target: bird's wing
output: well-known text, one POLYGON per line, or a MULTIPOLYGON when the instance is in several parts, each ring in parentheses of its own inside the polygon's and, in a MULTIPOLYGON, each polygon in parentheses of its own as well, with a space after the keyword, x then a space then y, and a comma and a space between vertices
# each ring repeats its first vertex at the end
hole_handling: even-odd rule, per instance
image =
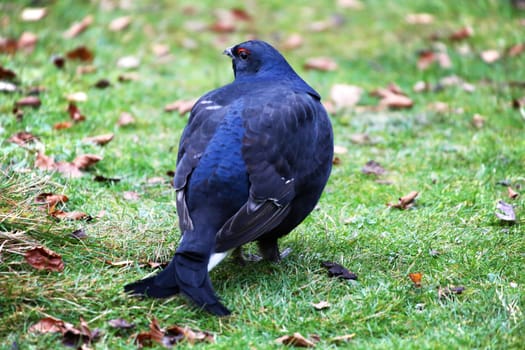
POLYGON ((179 214, 179 224, 182 232, 189 230, 193 230, 193 225, 186 202, 185 188, 190 175, 197 166, 203 153, 214 134, 217 127, 225 115, 227 109, 221 108, 215 108, 216 104, 216 95, 220 94, 221 90, 215 90, 200 98, 195 104, 190 114, 190 118, 188 124, 183 132, 179 145, 176 173, 174 179, 174 186, 177 191, 177 210, 179 214))
POLYGON ((311 148, 317 136, 316 122, 320 113, 326 113, 318 101, 307 94, 301 93, 296 94, 284 89, 282 94, 276 94, 278 98, 270 99, 270 103, 262 104, 256 100, 262 96, 247 97, 244 106, 243 117, 245 121, 245 134, 243 140, 242 151, 250 181, 250 192, 248 201, 223 226, 216 236, 216 251, 223 251, 238 247, 254 240, 278 226, 290 211, 290 204, 296 194, 297 183, 295 175, 310 171, 309 166, 314 159, 307 159, 313 155, 311 148))

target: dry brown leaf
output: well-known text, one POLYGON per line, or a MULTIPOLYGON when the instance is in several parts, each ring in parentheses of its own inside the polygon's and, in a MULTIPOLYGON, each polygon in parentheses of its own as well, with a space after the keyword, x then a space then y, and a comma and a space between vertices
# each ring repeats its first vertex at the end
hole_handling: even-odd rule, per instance
POLYGON ((17 75, 16 74, 15 72, 9 69, 0 66, 0 80, 7 80, 11 81, 15 79, 17 75))
POLYGON ((68 113, 71 119, 75 122, 80 122, 85 120, 86 118, 84 115, 83 116, 75 103, 71 102, 68 105, 68 113))
POLYGON ((101 156, 90 154, 84 154, 86 155, 81 155, 74 159, 72 163, 72 165, 73 165, 79 169, 85 169, 97 163, 103 159, 101 156))
POLYGON ((204 341, 210 343, 214 343, 214 337, 211 333, 207 332, 193 330, 187 327, 181 327, 176 325, 163 329, 159 325, 157 319, 153 318, 150 323, 149 330, 148 332, 139 333, 135 339, 135 343, 141 348, 145 346, 148 346, 153 342, 157 343, 166 348, 170 348, 174 345, 184 340, 185 340, 192 344, 204 341))
POLYGON ((110 133, 111 134, 106 134, 90 137, 84 138, 83 142, 92 143, 98 145, 104 145, 110 142, 114 138, 114 134, 110 133))
POLYGON ((339 165, 341 164, 341 160, 338 156, 334 156, 332 162, 333 165, 339 165))
POLYGON ((83 62, 92 62, 94 58, 94 55, 92 51, 85 46, 79 46, 74 49, 69 51, 66 53, 66 57, 71 60, 77 60, 83 62))
POLYGON ((312 306, 317 310, 322 310, 330 307, 332 305, 329 302, 325 301, 321 301, 317 303, 311 303, 312 306))
POLYGON ((31 333, 38 333, 42 334, 49 333, 62 333, 65 329, 73 327, 73 325, 56 318, 52 317, 44 317, 36 323, 31 326, 28 331, 31 333))
POLYGON ((508 193, 508 197, 512 199, 515 199, 519 197, 519 193, 515 191, 509 186, 507 187, 508 193))
POLYGON ((106 79, 100 79, 94 84, 94 88, 95 87, 99 89, 104 89, 110 87, 111 85, 110 81, 106 79))
POLYGON ((109 25, 109 30, 112 31, 121 31, 125 29, 131 24, 132 18, 131 16, 122 16, 124 17, 119 17, 112 20, 109 25))
POLYGON ((15 105, 18 107, 31 107, 36 108, 40 107, 41 103, 41 101, 39 97, 35 96, 26 96, 17 101, 15 105))
POLYGON ((472 36, 474 32, 472 28, 470 27, 464 27, 460 29, 453 33, 449 36, 449 40, 456 41, 460 41, 468 38, 472 36))
POLYGON ((511 205, 501 200, 497 202, 496 208, 498 211, 494 214, 501 220, 507 222, 514 223, 516 220, 516 215, 514 209, 515 208, 511 205))
POLYGON ((38 21, 45 17, 47 14, 47 9, 45 8, 24 8, 21 14, 21 18, 23 21, 30 22, 38 21))
POLYGON ((57 130, 68 129, 72 127, 73 126, 73 122, 67 121, 63 121, 65 122, 59 122, 53 125, 53 129, 57 130))
POLYGON ((338 64, 331 58, 327 57, 315 57, 307 60, 304 65, 304 69, 309 70, 329 71, 333 71, 337 69, 338 68, 338 64))
POLYGON ((194 105, 197 100, 195 99, 191 99, 193 100, 179 100, 169 104, 164 107, 164 111, 168 112, 177 111, 181 116, 189 112, 190 112, 194 105))
POLYGON ((240 8, 236 7, 238 8, 234 8, 230 9, 231 15, 232 15, 234 19, 241 21, 245 21, 249 22, 253 20, 252 16, 244 9, 240 8))
POLYGON ((400 197, 398 203, 393 204, 388 202, 387 206, 404 210, 409 208, 413 205, 415 200, 418 195, 418 191, 413 191, 406 195, 407 196, 400 197))
POLYGON ((420 272, 416 272, 414 273, 409 273, 409 277, 413 283, 415 287, 419 288, 421 287, 422 273, 420 272))
POLYGON ((15 54, 18 48, 18 40, 13 38, 6 38, 0 37, 0 53, 9 54, 15 54))
POLYGON ((330 98, 334 103, 337 110, 345 108, 350 108, 356 105, 359 101, 362 95, 363 89, 357 86, 344 84, 336 84, 331 87, 330 92, 330 98))
POLYGON ((286 38, 282 45, 283 49, 287 50, 291 50, 296 49, 302 46, 304 42, 304 41, 303 37, 299 34, 298 33, 294 33, 292 34, 286 38))
POLYGON ((380 176, 378 175, 382 175, 387 171, 381 166, 382 165, 374 160, 370 160, 365 164, 361 170, 363 174, 370 175, 375 175, 380 176))
POLYGON ((37 203, 41 203, 46 204, 50 207, 55 207, 56 205, 60 203, 64 203, 68 201, 68 196, 61 194, 45 193, 41 193, 36 196, 35 201, 37 203))
POLYGON ((78 65, 76 69, 76 74, 79 75, 91 74, 97 71, 97 70, 96 66, 92 65, 78 65))
POLYGON ((127 112, 122 112, 120 115, 118 120, 117 123, 118 126, 125 126, 130 125, 135 123, 135 120, 131 114, 127 112))
POLYGON ((60 255, 47 248, 42 246, 40 246, 33 248, 29 249, 24 255, 26 262, 36 269, 49 271, 60 272, 64 270, 64 264, 60 255))
POLYGON ((136 192, 132 191, 125 191, 123 194, 123 198, 130 201, 137 201, 140 199, 140 195, 136 192))
POLYGON ((86 102, 88 98, 87 94, 84 92, 76 92, 74 93, 68 94, 66 98, 68 102, 86 102))
POLYGON ((355 338, 356 334, 354 333, 350 334, 348 334, 331 338, 330 341, 331 342, 336 344, 345 343, 355 338))
POLYGON ((362 145, 371 143, 371 139, 369 135, 365 133, 356 133, 351 135, 350 136, 350 140, 352 143, 362 145))
POLYGON ((29 143, 31 143, 39 140, 38 137, 37 137, 32 134, 28 132, 23 131, 15 134, 11 136, 8 140, 9 142, 14 143, 22 147, 29 143))
POLYGON ((83 174, 79 169, 78 167, 69 162, 57 162, 55 165, 55 169, 60 173, 65 176, 71 178, 79 178, 83 176, 83 174))
POLYGON ((424 50, 419 52, 417 64, 418 69, 423 70, 425 70, 429 68, 431 64, 435 62, 436 58, 434 52, 430 50, 424 50))
POLYGON ((23 32, 18 41, 17 46, 18 44, 18 49, 22 49, 27 52, 31 52, 34 48, 36 44, 38 41, 38 37, 36 34, 29 32, 23 32))
POLYGON ((412 14, 407 14, 405 17, 405 21, 410 24, 429 24, 433 23, 434 19, 434 16, 430 14, 426 13, 414 13, 412 14))
POLYGON ((438 298, 441 299, 447 299, 453 296, 453 295, 457 295, 462 294, 465 289, 466 288, 462 286, 454 287, 456 286, 442 287, 438 286, 438 298))
POLYGON ((91 220, 91 216, 83 212, 75 211, 70 212, 66 212, 61 210, 55 210, 50 213, 50 215, 58 219, 63 220, 91 220))
POLYGON ((315 347, 315 343, 301 335, 301 334, 297 332, 292 335, 293 336, 287 335, 283 336, 276 339, 275 341, 276 343, 290 346, 299 347, 315 347))
POLYGON ((71 26, 63 35, 64 38, 69 39, 73 38, 77 36, 87 29, 92 23, 94 18, 90 15, 88 15, 79 22, 74 22, 71 26))
POLYGON ((482 116, 478 114, 474 114, 473 118, 472 119, 472 123, 476 128, 481 129, 484 125, 486 121, 486 119, 482 116))
POLYGON ((135 323, 131 323, 124 319, 120 318, 117 319, 113 319, 108 321, 108 323, 111 327, 119 329, 131 329, 135 327, 135 323))
POLYGON ((514 57, 522 54, 525 50, 525 43, 522 43, 514 45, 513 46, 509 48, 507 53, 509 57, 514 57))
POLYGON ((490 64, 495 62, 501 58, 501 55, 499 51, 495 50, 488 50, 481 52, 480 56, 484 62, 490 64))
POLYGON ((55 162, 53 158, 51 157, 46 156, 43 152, 39 151, 37 154, 35 162, 35 167, 42 170, 51 170, 55 169, 55 162))
POLYGON ((170 48, 168 45, 164 44, 160 44, 156 43, 157 44, 152 44, 151 49, 155 56, 158 57, 162 57, 168 55, 170 52, 170 48))

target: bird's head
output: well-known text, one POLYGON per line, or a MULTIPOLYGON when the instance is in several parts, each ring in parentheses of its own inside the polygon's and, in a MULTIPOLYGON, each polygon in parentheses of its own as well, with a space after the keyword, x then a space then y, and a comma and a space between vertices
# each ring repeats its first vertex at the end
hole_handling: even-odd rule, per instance
POLYGON ((239 44, 225 50, 224 53, 225 54, 232 58, 232 64, 235 77, 240 78, 257 75, 262 76, 266 74, 280 74, 290 70, 291 68, 282 55, 274 48, 266 42, 257 40, 251 40, 239 44))

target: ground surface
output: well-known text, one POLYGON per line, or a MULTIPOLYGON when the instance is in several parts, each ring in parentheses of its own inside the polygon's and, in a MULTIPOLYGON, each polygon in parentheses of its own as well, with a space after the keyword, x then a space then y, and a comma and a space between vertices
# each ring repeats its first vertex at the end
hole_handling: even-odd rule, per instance
POLYGON ((103 333, 92 349, 133 349, 135 334, 146 331, 153 316, 163 328, 175 324, 213 332, 217 349, 279 348, 274 339, 299 331, 304 337, 320 336, 319 348, 393 349, 520 348, 525 340, 524 306, 525 246, 523 223, 525 212, 525 118, 512 103, 525 96, 525 53, 509 54, 509 49, 525 39, 525 13, 510 6, 510 1, 363 1, 359 10, 352 1, 282 2, 228 1, 221 4, 222 12, 203 1, 116 2, 41 2, 48 15, 34 23, 21 20, 24 2, 0 3, 0 33, 3 38, 19 38, 24 31, 34 33, 39 39, 31 54, 21 49, 14 55, 0 54, 0 66, 16 73, 17 92, 0 94, 0 154, 2 177, 0 188, 0 348, 23 349, 59 348, 61 334, 34 334, 28 328, 47 315, 78 325, 80 317, 103 333), (123 294, 122 285, 157 271, 144 262, 168 262, 179 239, 174 195, 167 172, 174 170, 178 140, 188 116, 164 111, 165 106, 177 100, 190 100, 233 79, 228 58, 221 55, 222 49, 254 36, 277 45, 295 68, 328 102, 334 84, 350 84, 364 89, 357 105, 331 113, 339 159, 317 210, 280 244, 293 250, 281 264, 254 263, 242 268, 229 259, 212 273, 215 289, 234 314, 220 320, 192 307, 184 298, 176 297, 165 301, 132 299, 123 294), (70 162, 82 154, 96 154, 104 159, 83 171, 85 176, 70 178, 59 172, 38 169, 34 158, 39 149, 58 162, 70 162), (79 211, 93 216, 92 220, 59 220, 48 215, 33 199, 42 192, 64 193, 70 200, 56 207, 67 212, 79 211), (60 272, 38 271, 25 262, 24 253, 40 244, 61 255, 66 268, 60 272), (411 109, 378 108, 379 100, 369 92, 395 82, 414 103, 411 109), (85 91, 88 101, 75 103, 86 120, 56 131, 55 124, 69 120, 67 95, 85 91), (67 59, 63 70, 56 67, 52 59, 84 44, 95 55, 92 63, 67 59), (15 118, 12 106, 36 86, 42 86, 40 108, 22 107, 23 117, 15 118), (357 282, 329 277, 320 262, 335 261, 358 275, 357 282), (518 217, 515 224, 502 223, 494 214, 499 199, 512 204, 518 217), (333 71, 306 70, 304 63, 317 56, 326 56, 339 65, 333 71), (70 39, 62 37, 71 24, 90 15, 94 18, 85 31, 70 39), (407 210, 386 207, 411 191, 420 192, 414 206, 407 210), (20 146, 7 140, 21 130, 36 136, 41 141, 20 146), (387 173, 378 176, 364 174, 361 169, 370 160, 378 161, 387 173), (111 328, 107 321, 121 317, 137 325, 130 331, 111 328), (114 139, 103 147, 84 141, 86 137, 113 133, 114 139), (108 27, 113 18, 131 16, 129 27, 112 32, 108 27), (411 24, 407 14, 432 13, 432 23, 411 24), (125 69, 116 62, 125 55, 140 59, 137 67, 125 69), (302 47, 285 49, 286 40, 296 32, 303 41, 302 47), (122 112, 130 113, 135 121, 129 125, 116 125, 122 112), (407 274, 422 272, 421 287, 416 287, 407 274), (338 345, 332 338, 354 334, 352 341, 338 345), (77 74, 77 66, 95 66, 93 73, 77 74), (139 79, 121 82, 119 76, 136 72, 139 79), (415 83, 426 81, 429 91, 413 91, 415 83), (102 78, 112 84, 104 90, 93 86, 102 78), (228 28, 233 7, 238 9, 234 27, 228 28), (121 181, 94 182, 95 174, 121 181), (79 228, 88 236, 80 240, 70 235, 79 228), (508 199, 507 185, 523 195, 508 199), (328 307, 317 311, 311 303, 328 302, 328 307), (496 50, 500 57, 492 64, 489 50, 496 50), (453 287, 464 287, 462 294, 455 294, 453 287), (425 68, 429 57, 437 60, 425 68))

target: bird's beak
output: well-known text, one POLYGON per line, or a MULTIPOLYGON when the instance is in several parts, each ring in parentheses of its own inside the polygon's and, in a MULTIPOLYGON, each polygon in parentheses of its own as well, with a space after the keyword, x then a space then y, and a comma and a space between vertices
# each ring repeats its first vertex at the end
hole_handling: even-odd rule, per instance
POLYGON ((228 56, 232 58, 234 58, 234 56, 232 52, 232 48, 234 47, 232 47, 225 49, 223 52, 223 54, 228 56))

